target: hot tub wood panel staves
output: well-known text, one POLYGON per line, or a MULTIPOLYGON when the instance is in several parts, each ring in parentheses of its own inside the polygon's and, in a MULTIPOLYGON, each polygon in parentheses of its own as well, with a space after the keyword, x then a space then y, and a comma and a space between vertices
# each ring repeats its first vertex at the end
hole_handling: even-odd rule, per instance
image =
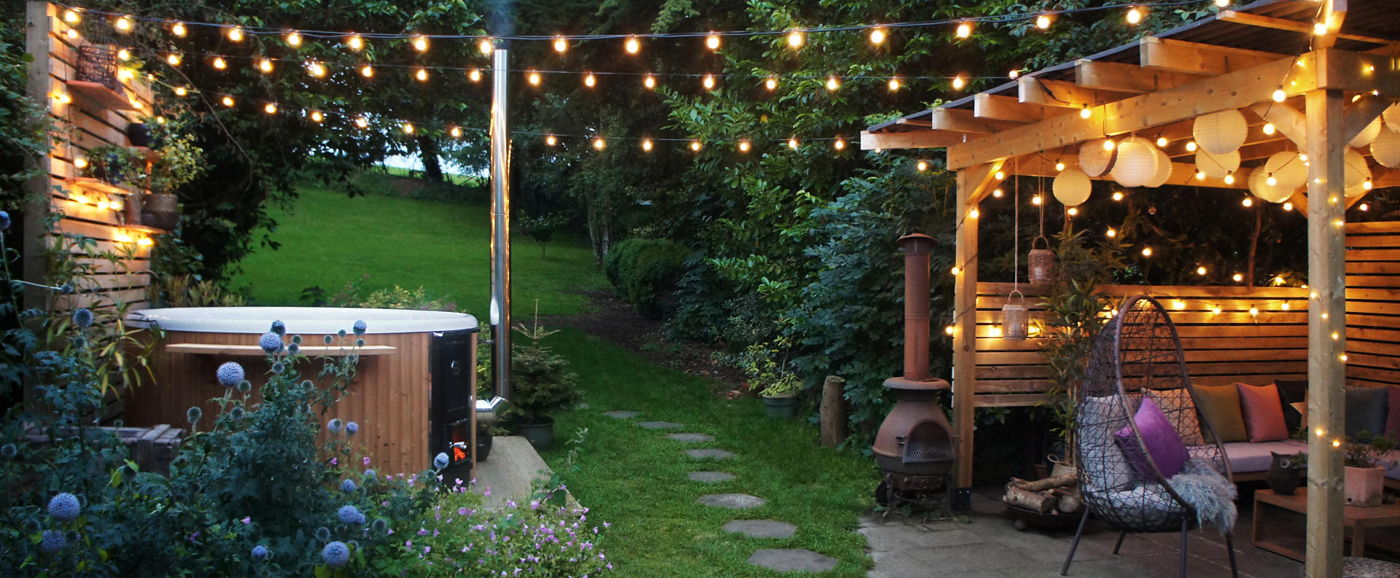
MULTIPOLYGON (((163 348, 169 353, 183 354, 262 357, 266 355, 259 345, 233 345, 180 343, 167 345, 163 348)), ((330 346, 300 346, 300 352, 304 355, 311 357, 329 356, 333 357, 353 354, 357 354, 362 357, 393 354, 398 351, 396 347, 385 345, 367 345, 357 348, 330 346)))

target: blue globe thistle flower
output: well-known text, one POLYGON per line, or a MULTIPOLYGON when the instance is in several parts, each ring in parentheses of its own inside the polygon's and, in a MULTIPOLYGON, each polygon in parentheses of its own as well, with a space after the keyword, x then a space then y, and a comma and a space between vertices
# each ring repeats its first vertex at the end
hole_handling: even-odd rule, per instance
POLYGON ((354 505, 345 505, 340 508, 337 513, 337 517, 340 522, 346 524, 355 524, 363 522, 363 515, 354 505))
POLYGON ((76 335, 71 338, 71 342, 74 348, 79 349, 86 349, 88 342, 86 338, 80 335, 76 335))
POLYGON ((330 531, 327 527, 322 526, 317 528, 314 533, 314 535, 318 540, 323 541, 329 541, 331 536, 330 531))
POLYGON ((354 321, 352 328, 354 333, 358 336, 364 335, 367 329, 367 325, 365 321, 361 320, 354 321))
POLYGON ((329 345, 333 343, 334 338, 330 335, 324 335, 323 340, 324 344, 329 345))
POLYGON ((58 520, 66 522, 71 521, 77 518, 81 511, 81 504, 76 496, 67 492, 62 492, 54 496, 50 501, 48 505, 48 511, 49 515, 58 520))
POLYGON ((286 329, 284 322, 279 320, 275 320, 271 325, 269 331, 276 334, 280 337, 285 335, 286 329))
POLYGON ((67 545, 67 537, 64 532, 56 530, 44 530, 41 541, 39 545, 40 551, 45 554, 52 554, 63 548, 67 545))
POLYGON ((237 385, 237 389, 242 393, 250 393, 252 385, 250 381, 244 379, 237 385))
POLYGON ((283 343, 281 338, 278 334, 271 332, 263 334, 258 341, 260 346, 268 355, 279 353, 283 348, 283 343))
POLYGON ((347 333, 344 329, 340 329, 338 332, 338 336, 342 338, 346 337, 347 333))
POLYGON ((340 487, 342 491, 347 492, 353 492, 357 490, 358 486, 355 481, 347 478, 342 481, 340 487))
POLYGON ((363 347, 366 343, 364 339, 360 338, 357 338, 355 342, 355 346, 358 347, 363 347))
POLYGON ((274 362, 271 367, 272 373, 277 374, 281 374, 286 370, 286 366, 280 362, 274 362))
POLYGON ((0 230, 8 230, 12 224, 12 220, 8 212, 4 211, 0 211, 0 230))
POLYGON ((387 521, 382 518, 375 520, 371 526, 372 529, 376 532, 382 532, 386 530, 387 526, 387 521))
POLYGON ((345 565, 349 561, 350 553, 348 546, 344 543, 339 541, 334 541, 326 544, 322 551, 322 557, 326 564, 331 567, 340 567, 345 565))
POLYGON ((345 424, 345 432, 349 435, 353 435, 358 433, 360 427, 357 422, 351 421, 345 424))
POLYGON ((377 474, 375 470, 371 469, 367 469, 362 473, 362 477, 366 482, 377 479, 377 474))
POLYGON ((269 554, 268 549, 263 545, 259 544, 253 548, 251 553, 252 557, 256 560, 264 560, 268 558, 269 554))
POLYGON ((76 290, 74 286, 70 283, 65 283, 60 286, 58 290, 60 294, 67 295, 73 294, 76 290))
POLYGON ((434 457, 433 464, 435 468, 440 470, 446 468, 449 463, 449 459, 448 455, 444 452, 440 452, 434 457))
POLYGON ((16 445, 12 443, 7 443, 0 447, 0 458, 7 459, 12 459, 16 457, 18 453, 18 449, 16 445))
POLYGON ((333 433, 339 433, 343 427, 342 422, 339 418, 333 418, 328 421, 326 426, 327 430, 333 433))
POLYGON ((187 411, 186 417, 188 422, 192 425, 196 424, 202 418, 203 414, 202 409, 197 406, 192 406, 187 411))
POLYGON ((220 365, 216 371, 217 378, 220 384, 226 387, 235 387, 245 379, 245 370, 239 363, 230 361, 220 365))
POLYGON ((298 354, 300 349, 300 345, 294 342, 288 346, 288 352, 290 355, 294 355, 298 354))
POLYGON ((291 339, 293 344, 300 344, 304 341, 302 336, 298 334, 299 335, 293 335, 291 339))
POLYGON ((72 319, 75 325, 81 328, 86 328, 91 326, 94 321, 94 316, 91 310, 84 308, 79 308, 72 313, 72 319))
POLYGON ((245 410, 241 407, 234 407, 230 412, 231 418, 236 421, 241 421, 245 416, 245 410))

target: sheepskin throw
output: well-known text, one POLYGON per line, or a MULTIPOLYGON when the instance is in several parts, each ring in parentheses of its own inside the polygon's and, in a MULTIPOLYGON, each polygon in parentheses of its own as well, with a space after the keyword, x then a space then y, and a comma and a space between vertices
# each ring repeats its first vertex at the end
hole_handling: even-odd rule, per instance
POLYGON ((1186 463, 1181 472, 1168 480, 1173 490, 1196 511, 1198 525, 1203 526, 1209 523, 1217 527, 1222 535, 1230 533, 1238 516, 1236 505, 1237 492, 1235 486, 1211 465, 1210 461, 1193 458, 1186 463))

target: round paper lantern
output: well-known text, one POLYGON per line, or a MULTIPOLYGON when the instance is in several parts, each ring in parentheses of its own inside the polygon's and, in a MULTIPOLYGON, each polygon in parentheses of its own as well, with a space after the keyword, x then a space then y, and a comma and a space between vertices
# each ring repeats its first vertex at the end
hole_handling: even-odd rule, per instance
POLYGON ((1256 169, 1251 174, 1248 181, 1249 189, 1256 197, 1274 203, 1283 203, 1293 196, 1295 189, 1288 189, 1278 184, 1278 180, 1275 176, 1276 185, 1268 185, 1269 174, 1263 170, 1256 169))
POLYGON ((1244 115, 1237 110, 1232 109, 1198 117, 1193 124, 1193 136, 1199 147, 1215 154, 1224 154, 1238 149, 1245 141, 1248 135, 1248 125, 1244 115))
POLYGON ((1381 118, 1377 117, 1370 123, 1356 136, 1348 143, 1348 146, 1358 148, 1368 146, 1375 140, 1382 130, 1382 125, 1381 118))
POLYGON ((1173 166, 1170 157, 1163 151, 1159 148, 1154 148, 1158 157, 1158 169, 1156 174, 1147 182, 1145 186, 1153 188, 1159 187, 1166 183, 1170 178, 1173 172, 1173 166))
POLYGON ((1400 132, 1393 130, 1383 130, 1371 144, 1370 148, 1373 158, 1382 165, 1391 168, 1400 167, 1400 132))
POLYGON ((1108 139, 1097 139, 1083 143, 1079 150, 1078 165, 1085 174, 1091 177, 1101 176, 1107 171, 1112 163, 1115 151, 1110 148, 1105 148, 1104 144, 1108 139))
POLYGON ((1392 105, 1383 111, 1382 116, 1384 123, 1390 130, 1400 132, 1400 102, 1392 105))
POLYGON ((1089 177, 1081 170, 1074 168, 1067 168, 1056 176, 1052 182, 1052 189, 1054 197, 1066 206, 1076 206, 1086 201, 1090 196, 1092 185, 1089 177))
POLYGON ((1372 173, 1366 160, 1362 154, 1349 148, 1344 155, 1345 167, 1345 176, 1344 195, 1349 198, 1366 193, 1365 182, 1371 178, 1372 173))
POLYGON ((1222 154, 1211 153, 1203 148, 1198 148, 1195 158, 1195 162, 1197 170, 1204 173, 1207 177, 1220 179, 1238 170, 1241 162, 1241 157, 1237 150, 1222 154))
POLYGON ((1110 172, 1113 179, 1122 186, 1129 187, 1137 187, 1144 186, 1157 172, 1159 159, 1154 144, 1146 139, 1138 137, 1130 137, 1120 142, 1117 146, 1117 157, 1110 172))
POLYGON ((1266 176, 1271 175, 1276 179, 1276 187, 1291 193, 1306 184, 1308 176, 1308 168, 1298 153, 1286 151, 1271 155, 1262 169, 1266 176))

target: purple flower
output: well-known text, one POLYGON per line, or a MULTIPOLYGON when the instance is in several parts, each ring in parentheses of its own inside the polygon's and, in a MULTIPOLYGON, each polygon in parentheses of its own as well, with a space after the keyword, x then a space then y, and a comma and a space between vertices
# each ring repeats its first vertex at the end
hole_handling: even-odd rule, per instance
POLYGON ((344 543, 339 541, 334 541, 326 544, 322 552, 322 557, 328 566, 336 568, 343 566, 349 561, 350 553, 348 546, 344 543))
POLYGON ((271 323, 270 332, 276 334, 280 337, 285 335, 286 329, 284 322, 277 320, 271 323))
POLYGON ((362 320, 358 320, 354 322, 352 327, 354 334, 358 336, 364 335, 367 329, 367 324, 362 320))
POLYGON ((81 328, 86 328, 92 325, 94 318, 92 311, 86 308, 79 308, 73 312, 72 317, 74 324, 81 328))
POLYGON ((444 452, 440 452, 434 457, 433 464, 436 469, 440 470, 446 468, 449 463, 449 456, 444 452))
POLYGON ((81 505, 77 497, 72 494, 67 492, 63 492, 55 495, 50 501, 48 505, 48 511, 49 515, 58 520, 66 522, 71 521, 77 518, 81 511, 81 505))
POLYGON ((348 493, 356 491, 358 488, 357 484, 351 479, 344 479, 340 486, 341 490, 348 493))
POLYGON ((47 554, 52 554, 63 548, 67 545, 67 538, 64 532, 56 530, 44 530, 39 546, 42 553, 47 554))
POLYGON ((370 481, 375 480, 377 475, 374 469, 367 469, 363 472, 362 476, 366 481, 370 481))
POLYGON ((338 418, 334 418, 329 420, 327 424, 327 430, 333 433, 339 433, 342 428, 342 421, 338 418))
POLYGON ((340 508, 337 513, 337 517, 341 523, 348 524, 357 524, 363 521, 364 517, 354 505, 345 505, 340 508))
POLYGON ((298 343, 293 343, 289 345, 287 350, 290 355, 295 355, 299 353, 300 347, 298 343))
POLYGON ((245 518, 241 519, 241 523, 245 525, 249 525, 253 522, 251 522, 251 517, 249 516, 245 516, 245 518))
POLYGON ((269 355, 276 354, 282 351, 283 347, 281 336, 273 332, 263 333, 259 340, 260 347, 269 355))
POLYGON ((362 462, 364 466, 369 466, 371 463, 371 459, 369 456, 365 456, 364 458, 363 456, 362 462))
POLYGON ((269 553, 268 549, 263 545, 260 544, 254 547, 251 553, 252 557, 256 560, 264 560, 268 557, 269 553))
POLYGON ((235 387, 245 379, 245 370, 238 362, 225 362, 218 367, 216 374, 218 380, 220 384, 226 387, 235 387))
POLYGON ((359 426, 357 422, 351 421, 346 423, 345 427, 345 431, 347 435, 353 435, 359 432, 359 426))

